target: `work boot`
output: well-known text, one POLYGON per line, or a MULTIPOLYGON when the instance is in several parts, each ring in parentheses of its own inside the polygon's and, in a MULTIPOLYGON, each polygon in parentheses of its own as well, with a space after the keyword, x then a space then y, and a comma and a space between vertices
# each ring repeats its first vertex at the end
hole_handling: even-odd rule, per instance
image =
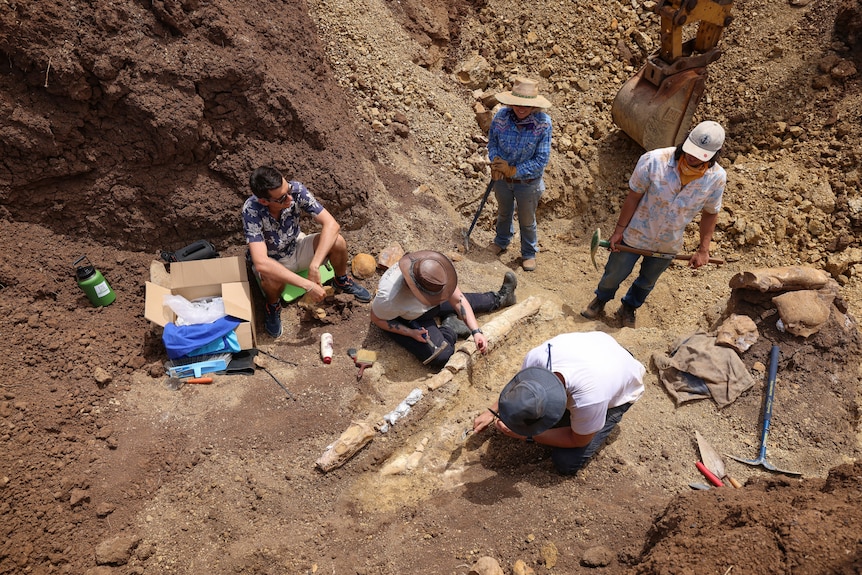
POLYGON ((471 331, 465 323, 454 314, 446 315, 441 322, 441 328, 445 327, 453 331, 458 339, 466 339, 471 335, 471 331))
POLYGON ((497 309, 508 307, 516 303, 515 291, 517 286, 517 277, 513 272, 507 271, 504 276, 504 279, 500 289, 495 295, 497 302, 497 309))
POLYGON ((633 307, 623 302, 617 313, 617 314, 621 321, 623 327, 634 328, 636 327, 636 308, 633 307))
POLYGON ((601 300, 596 296, 588 305, 585 309, 580 312, 582 316, 588 319, 595 319, 602 313, 603 313, 606 302, 601 300))
POLYGON ((281 318, 280 319, 281 307, 280 302, 276 302, 271 304, 267 303, 265 306, 265 312, 264 325, 265 329, 270 336, 274 338, 277 338, 281 336, 283 332, 281 318))
POLYGON ((356 300, 362 303, 367 303, 371 301, 371 296, 367 289, 357 283, 349 276, 346 275, 341 278, 336 277, 333 283, 334 286, 337 291, 353 295, 356 300))

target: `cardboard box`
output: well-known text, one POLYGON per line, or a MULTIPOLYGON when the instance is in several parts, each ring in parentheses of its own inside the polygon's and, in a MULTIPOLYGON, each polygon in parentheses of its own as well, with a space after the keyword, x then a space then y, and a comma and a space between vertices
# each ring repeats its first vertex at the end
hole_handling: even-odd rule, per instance
POLYGON ((240 257, 224 257, 211 259, 171 263, 169 273, 163 262, 153 261, 151 265, 151 281, 146 282, 145 311, 145 318, 163 327, 176 319, 174 312, 164 302, 164 295, 180 295, 191 301, 199 298, 210 297, 222 297, 226 313, 243 321, 235 330, 239 344, 243 350, 254 348, 256 344, 254 325, 253 307, 245 259, 240 257))

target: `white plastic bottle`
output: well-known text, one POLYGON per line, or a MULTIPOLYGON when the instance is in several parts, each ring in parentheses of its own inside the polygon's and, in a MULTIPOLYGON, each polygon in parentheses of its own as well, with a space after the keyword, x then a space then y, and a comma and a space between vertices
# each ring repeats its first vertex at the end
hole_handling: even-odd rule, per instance
POLYGON ((333 351, 333 339, 331 334, 327 332, 321 335, 320 346, 320 352, 322 359, 325 364, 330 364, 332 359, 333 351))

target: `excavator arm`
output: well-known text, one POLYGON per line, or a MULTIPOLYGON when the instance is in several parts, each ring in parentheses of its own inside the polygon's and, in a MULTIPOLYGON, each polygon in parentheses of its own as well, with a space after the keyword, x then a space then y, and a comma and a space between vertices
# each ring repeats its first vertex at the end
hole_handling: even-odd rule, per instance
POLYGON ((680 144, 687 133, 696 107, 703 94, 707 77, 707 66, 722 55, 718 43, 723 31, 732 21, 730 13, 734 0, 661 0, 654 9, 661 19, 661 48, 650 56, 636 75, 625 83, 616 96, 612 108, 613 122, 646 150, 680 144), (697 24, 696 36, 684 42, 684 26, 697 24))

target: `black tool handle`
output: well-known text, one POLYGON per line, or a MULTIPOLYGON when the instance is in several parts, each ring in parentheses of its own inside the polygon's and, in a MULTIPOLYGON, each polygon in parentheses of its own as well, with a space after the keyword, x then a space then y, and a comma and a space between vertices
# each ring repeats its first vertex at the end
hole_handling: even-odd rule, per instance
POLYGON ((494 180, 490 180, 487 186, 476 213, 468 230, 466 236, 468 239, 477 222, 482 210, 493 187, 494 180))

